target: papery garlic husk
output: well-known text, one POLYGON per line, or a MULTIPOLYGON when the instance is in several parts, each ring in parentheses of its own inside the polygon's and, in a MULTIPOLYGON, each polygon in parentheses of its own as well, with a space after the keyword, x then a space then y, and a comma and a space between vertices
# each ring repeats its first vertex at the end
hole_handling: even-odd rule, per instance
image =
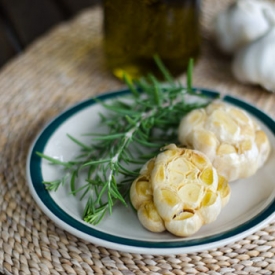
POLYGON ((198 231, 202 225, 215 221, 219 214, 222 208, 227 202, 230 196, 230 188, 226 179, 218 175, 216 170, 208 158, 203 153, 193 150, 184 148, 180 148, 173 144, 169 144, 155 158, 146 163, 141 170, 141 174, 133 183, 130 190, 130 198, 134 207, 138 212, 138 218, 144 227, 153 232, 161 232, 165 229, 177 236, 184 237, 192 235, 198 231))
POLYGON ((238 0, 232 4, 225 10, 220 12, 215 19, 214 24, 214 32, 218 46, 224 52, 229 54, 233 53, 241 47, 253 41, 261 36, 269 30, 270 26, 269 21, 265 14, 269 13, 271 16, 275 16, 275 7, 273 3, 268 2, 261 0, 238 0))
POLYGON ((241 82, 251 84, 255 84, 259 85, 263 87, 267 90, 271 92, 275 92, 275 71, 274 67, 275 53, 275 22, 274 24, 271 29, 264 35, 255 41, 239 50, 235 55, 233 60, 232 67, 232 71, 235 78, 241 82))
MULTIPOLYGON (((196 109, 192 111, 181 120, 179 128, 179 139, 182 144, 191 148, 202 152, 207 155, 220 175, 227 179, 230 182, 241 178, 245 178, 254 174, 266 161, 270 152, 270 144, 266 134, 255 121, 246 111, 220 101, 214 101, 205 108, 196 109)), ((220 184, 223 185, 222 181, 220 184)))

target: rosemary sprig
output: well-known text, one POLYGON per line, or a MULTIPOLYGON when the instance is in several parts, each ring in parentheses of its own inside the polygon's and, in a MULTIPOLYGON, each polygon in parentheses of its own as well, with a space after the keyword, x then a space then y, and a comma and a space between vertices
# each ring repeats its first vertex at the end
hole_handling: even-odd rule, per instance
POLYGON ((38 152, 39 156, 56 165, 61 165, 64 169, 64 176, 59 179, 49 182, 44 182, 46 188, 51 191, 55 191, 62 185, 69 183, 72 195, 81 194, 80 200, 86 198, 87 202, 83 215, 83 219, 90 224, 98 224, 107 212, 112 213, 114 204, 120 202, 127 206, 126 198, 132 181, 138 174, 140 167, 162 147, 167 143, 176 142, 177 138, 177 129, 179 121, 184 115, 192 110, 207 105, 207 100, 201 100, 202 96, 195 93, 192 87, 192 60, 190 63, 187 76, 187 88, 175 82, 159 58, 155 56, 155 60, 166 81, 166 85, 162 85, 152 74, 133 83, 125 76, 125 81, 128 86, 132 96, 126 101, 122 99, 114 99, 111 103, 99 102, 108 112, 100 115, 102 122, 108 129, 108 134, 102 133, 90 134, 92 140, 90 145, 83 144, 74 137, 67 135, 71 140, 79 146, 81 152, 79 156, 68 162, 62 162, 38 152), (79 172, 86 172, 86 184, 80 183, 79 172), (186 97, 193 96, 200 100, 190 103, 186 97))

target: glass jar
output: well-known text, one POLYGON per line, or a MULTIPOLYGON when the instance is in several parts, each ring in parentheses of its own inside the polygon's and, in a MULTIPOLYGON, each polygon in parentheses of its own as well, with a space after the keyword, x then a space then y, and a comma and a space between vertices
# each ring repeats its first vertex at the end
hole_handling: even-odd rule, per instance
POLYGON ((190 58, 196 59, 198 57, 200 48, 200 29, 199 24, 200 4, 200 0, 103 0, 104 12, 104 47, 107 65, 116 77, 121 78, 125 72, 129 77, 136 79, 150 72, 157 76, 159 72, 153 59, 155 53, 159 56, 171 74, 175 76, 185 71, 190 58))

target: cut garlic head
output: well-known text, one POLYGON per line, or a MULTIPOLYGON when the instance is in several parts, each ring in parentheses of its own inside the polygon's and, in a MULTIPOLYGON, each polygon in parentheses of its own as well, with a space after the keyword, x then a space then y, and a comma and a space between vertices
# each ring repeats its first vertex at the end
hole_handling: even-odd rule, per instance
POLYGON ((261 130, 259 126, 245 111, 219 101, 215 101, 205 108, 198 109, 191 112, 182 119, 179 128, 179 139, 182 144, 194 149, 202 152, 207 155, 220 175, 231 181, 241 178, 245 178, 254 174, 258 168, 262 166, 267 159, 270 151, 270 146, 269 141, 265 133, 261 130))
POLYGON ((212 165, 209 159, 202 153, 194 150, 179 148, 173 144, 165 147, 163 151, 154 159, 148 162, 142 170, 144 173, 139 176, 132 184, 130 192, 130 196, 133 206, 138 210, 138 217, 143 226, 149 230, 155 232, 160 232, 166 229, 174 235, 184 237, 189 236, 195 233, 200 229, 202 225, 212 222, 217 218, 222 208, 228 201, 230 194, 230 189, 226 179, 218 175, 216 170, 212 165), (153 166, 153 169, 148 169, 148 166, 153 166))

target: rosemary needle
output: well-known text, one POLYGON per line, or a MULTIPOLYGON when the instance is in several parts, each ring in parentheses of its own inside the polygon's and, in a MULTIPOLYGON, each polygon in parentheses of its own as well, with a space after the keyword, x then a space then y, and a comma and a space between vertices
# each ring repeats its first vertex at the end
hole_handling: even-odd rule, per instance
POLYGON ((125 81, 131 93, 131 101, 127 103, 120 99, 114 100, 110 103, 100 102, 107 112, 103 114, 99 114, 103 123, 108 127, 108 134, 98 133, 89 134, 91 138, 91 144, 83 144, 74 137, 67 135, 71 140, 78 145, 81 151, 79 156, 68 162, 61 162, 37 151, 38 155, 53 164, 62 166, 65 174, 59 179, 49 182, 44 182, 46 188, 51 191, 55 191, 62 185, 69 183, 72 195, 80 194, 82 199, 86 199, 86 205, 83 215, 84 221, 94 225, 99 223, 107 212, 112 213, 115 203, 119 202, 127 205, 127 197, 131 182, 133 181, 142 165, 167 143, 176 142, 177 138, 177 129, 180 119, 187 113, 196 108, 204 106, 209 102, 200 100, 195 103, 188 103, 186 96, 190 95, 198 97, 202 95, 195 94, 192 88, 192 60, 190 63, 187 76, 187 88, 183 87, 180 83, 175 82, 159 58, 155 56, 155 61, 167 82, 163 86, 153 75, 149 75, 134 83, 125 77, 125 81), (86 183, 80 182, 79 172, 86 174, 86 183))

